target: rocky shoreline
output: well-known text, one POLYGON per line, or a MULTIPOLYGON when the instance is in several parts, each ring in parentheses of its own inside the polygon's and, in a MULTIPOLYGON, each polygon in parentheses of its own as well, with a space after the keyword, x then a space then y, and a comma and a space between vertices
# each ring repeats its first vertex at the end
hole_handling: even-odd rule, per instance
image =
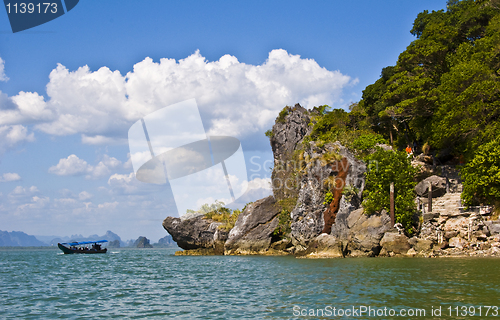
POLYGON ((439 257, 500 256, 500 222, 490 207, 463 208, 460 201, 461 183, 459 176, 452 166, 431 166, 423 156, 417 157, 412 164, 420 169, 422 178, 416 188, 416 202, 420 212, 415 217, 418 227, 410 237, 401 229, 394 228, 386 210, 369 216, 364 213, 361 204, 365 181, 366 164, 338 142, 321 145, 313 141, 303 145, 304 138, 311 133, 310 120, 318 114, 316 110, 308 111, 297 104, 294 108, 287 107, 285 116, 273 125, 271 141, 275 162, 273 174, 273 195, 249 204, 239 216, 233 228, 229 231, 221 228, 223 224, 197 215, 188 219, 167 217, 163 222, 163 226, 182 250, 178 255, 293 255, 300 258, 322 258, 394 256, 421 257, 439 257), (285 236, 275 234, 280 221, 279 217, 291 199, 295 202, 289 213, 291 232, 285 236), (334 195, 331 203, 325 203, 325 184, 342 185, 334 195), (428 211, 429 207, 427 189, 428 184, 432 185, 432 211, 428 211))

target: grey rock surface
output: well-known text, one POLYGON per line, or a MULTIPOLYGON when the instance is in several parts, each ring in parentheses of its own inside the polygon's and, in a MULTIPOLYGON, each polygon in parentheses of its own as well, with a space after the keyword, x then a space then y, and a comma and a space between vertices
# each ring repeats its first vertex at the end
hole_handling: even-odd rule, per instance
POLYGON ((272 129, 273 135, 270 140, 271 145, 275 160, 281 160, 285 161, 289 159, 291 154, 295 151, 298 144, 301 143, 304 137, 311 132, 312 128, 309 124, 310 118, 308 111, 297 103, 293 108, 288 107, 288 114, 284 117, 283 121, 276 121, 272 129))
POLYGON ((484 222, 487 227, 488 228, 491 235, 495 235, 500 234, 500 222, 499 220, 496 220, 492 221, 486 221, 484 222))
POLYGON ((415 190, 417 194, 422 197, 428 197, 428 186, 430 181, 432 188, 432 197, 434 198, 443 196, 446 192, 446 178, 433 175, 423 180, 416 185, 415 190))
POLYGON ((360 207, 362 194, 365 184, 365 177, 366 167, 364 163, 358 160, 344 147, 338 143, 328 144, 322 148, 318 148, 315 143, 311 143, 309 148, 304 151, 308 154, 312 154, 317 160, 310 161, 305 169, 305 173, 302 177, 297 204, 291 213, 292 221, 292 235, 296 242, 302 245, 306 245, 314 238, 321 234, 325 226, 325 219, 324 215, 327 210, 327 205, 324 204, 325 192, 325 180, 331 177, 335 178, 340 170, 347 169, 347 175, 343 183, 351 189, 352 193, 347 196, 341 195, 338 210, 336 213, 335 222, 331 227, 331 234, 337 237, 346 238, 347 234, 343 233, 347 224, 346 220, 350 213, 360 207), (324 154, 334 153, 347 160, 348 168, 340 168, 342 162, 335 162, 332 164, 328 164, 320 160, 324 154))
POLYGON ((409 239, 404 234, 400 234, 397 232, 386 232, 380 242, 380 244, 382 247, 381 255, 402 254, 406 254, 410 248, 409 239))
POLYGON ((280 208, 276 204, 276 202, 273 196, 262 199, 248 205, 238 218, 233 229, 229 233, 228 239, 225 243, 224 248, 226 254, 235 254, 242 253, 261 252, 267 250, 270 246, 272 235, 278 224, 278 216, 280 212, 280 208))
POLYGON ((376 213, 368 216, 368 215, 362 213, 355 214, 353 213, 362 211, 364 209, 358 209, 351 214, 353 221, 356 215, 360 217, 356 221, 352 223, 352 226, 349 231, 349 247, 352 252, 358 252, 354 255, 363 255, 374 256, 378 255, 381 249, 381 240, 383 237, 385 232, 391 229, 390 218, 385 210, 380 213, 376 213))
POLYGON ((225 242, 228 233, 218 228, 222 223, 213 221, 213 220, 197 217, 190 219, 182 220, 179 218, 167 217, 162 224, 165 229, 172 237, 179 247, 185 250, 204 248, 214 249, 216 242, 225 242))

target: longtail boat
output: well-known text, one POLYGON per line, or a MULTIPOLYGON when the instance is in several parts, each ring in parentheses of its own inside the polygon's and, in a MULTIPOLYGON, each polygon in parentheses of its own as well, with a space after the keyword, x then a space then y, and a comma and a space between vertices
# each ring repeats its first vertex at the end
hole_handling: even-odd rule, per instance
POLYGON ((95 241, 72 242, 66 243, 58 243, 58 248, 66 254, 89 254, 106 253, 108 248, 102 248, 101 243, 109 242, 106 240, 99 240, 95 241))

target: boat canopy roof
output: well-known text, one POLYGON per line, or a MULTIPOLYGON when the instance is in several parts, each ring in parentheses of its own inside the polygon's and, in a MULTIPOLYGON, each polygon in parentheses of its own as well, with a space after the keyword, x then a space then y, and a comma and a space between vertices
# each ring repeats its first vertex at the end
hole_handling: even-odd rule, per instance
POLYGON ((95 241, 86 241, 78 242, 62 243, 63 244, 64 244, 72 246, 87 244, 91 244, 98 243, 108 242, 108 240, 99 240, 95 241))

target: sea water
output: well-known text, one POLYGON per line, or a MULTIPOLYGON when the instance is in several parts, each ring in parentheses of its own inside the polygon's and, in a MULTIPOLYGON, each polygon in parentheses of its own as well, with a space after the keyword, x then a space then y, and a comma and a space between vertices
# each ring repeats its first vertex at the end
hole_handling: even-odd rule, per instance
POLYGON ((48 249, 0 250, 0 319, 105 319, 109 318, 140 319, 457 319, 469 319, 473 314, 476 319, 500 318, 500 260, 491 258, 441 258, 437 259, 409 258, 297 259, 293 257, 249 256, 175 256, 173 249, 111 249, 107 254, 87 255, 62 255, 60 251, 48 249))

